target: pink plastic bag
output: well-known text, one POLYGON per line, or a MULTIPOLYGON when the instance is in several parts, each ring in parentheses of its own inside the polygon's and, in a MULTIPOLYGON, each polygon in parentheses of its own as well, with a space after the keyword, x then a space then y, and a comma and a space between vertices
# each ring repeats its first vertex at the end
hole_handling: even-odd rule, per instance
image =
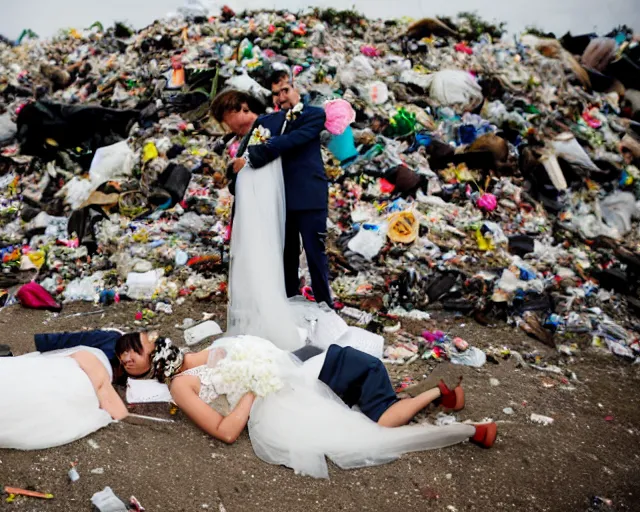
POLYGON ((340 99, 332 100, 325 103, 325 110, 326 116, 325 127, 332 135, 339 135, 343 133, 351 123, 355 122, 356 115, 351 105, 346 100, 340 99))
POLYGON ((56 302, 48 292, 40 285, 34 282, 31 282, 21 287, 16 296, 22 306, 31 309, 42 309, 57 312, 62 311, 62 306, 56 302))
POLYGON ((379 50, 375 47, 370 45, 362 45, 360 49, 362 54, 368 57, 376 57, 380 56, 380 54, 379 50))
POLYGON ((482 195, 477 201, 477 206, 482 210, 486 212, 490 212, 495 210, 497 206, 497 201, 496 197, 492 194, 487 194, 482 195))

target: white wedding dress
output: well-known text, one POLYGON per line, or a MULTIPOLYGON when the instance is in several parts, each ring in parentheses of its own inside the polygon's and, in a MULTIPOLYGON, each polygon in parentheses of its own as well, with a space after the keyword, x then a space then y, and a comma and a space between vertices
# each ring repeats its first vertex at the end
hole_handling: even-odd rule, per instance
POLYGON ((0 358, 0 448, 10 448, 26 450, 55 447, 77 440, 113 422, 110 415, 99 407, 99 402, 90 379, 70 355, 80 350, 84 350, 96 355, 111 375, 111 365, 102 351, 91 347, 78 347, 43 353, 35 352, 16 357, 0 358))
MULTIPOLYGON (((228 354, 241 346, 242 355, 237 357, 236 382, 232 384, 234 363, 226 365, 223 383, 215 365, 210 364, 188 372, 199 377, 201 382, 200 398, 209 403, 220 394, 231 394, 237 398, 252 387, 244 385, 258 375, 265 375, 265 363, 271 366, 268 375, 276 375, 283 385, 276 391, 272 381, 265 387, 273 391, 258 397, 252 408, 248 425, 253 448, 257 456, 266 462, 290 467, 298 473, 320 478, 328 478, 327 457, 343 469, 382 464, 393 460, 404 453, 445 447, 465 441, 475 433, 472 425, 456 424, 444 427, 419 425, 390 428, 381 427, 361 413, 351 409, 318 378, 324 354, 302 364, 288 352, 305 345, 299 331, 303 319, 316 325, 306 331, 314 345, 326 349, 330 343, 358 346, 361 338, 372 335, 348 327, 334 312, 325 312, 318 306, 287 300, 284 283, 283 256, 286 207, 281 161, 277 160, 257 170, 245 166, 237 176, 235 216, 232 230, 230 276, 229 280, 228 337, 217 340, 211 348, 225 348, 228 354)), ((381 352, 380 346, 370 352, 381 352)))
POLYGON ((281 158, 259 169, 253 169, 247 166, 239 172, 236 183, 235 212, 232 229, 229 280, 229 300, 227 324, 227 335, 245 334, 258 336, 269 340, 283 350, 293 351, 304 346, 304 338, 297 326, 293 311, 286 296, 284 281, 283 254, 284 246, 286 208, 281 158))
POLYGON ((472 425, 458 424, 441 427, 425 424, 391 428, 381 427, 361 413, 346 406, 318 377, 320 367, 311 360, 303 364, 289 353, 278 348, 268 341, 252 336, 237 336, 216 340, 210 349, 223 348, 227 357, 210 357, 209 364, 184 372, 200 377, 200 398, 210 404, 222 393, 236 398, 229 400, 232 408, 241 395, 253 390, 258 396, 251 410, 248 428, 254 452, 263 461, 292 468, 298 473, 318 478, 328 478, 327 457, 344 469, 383 464, 393 460, 405 453, 446 447, 465 441, 474 434, 475 429, 472 425))

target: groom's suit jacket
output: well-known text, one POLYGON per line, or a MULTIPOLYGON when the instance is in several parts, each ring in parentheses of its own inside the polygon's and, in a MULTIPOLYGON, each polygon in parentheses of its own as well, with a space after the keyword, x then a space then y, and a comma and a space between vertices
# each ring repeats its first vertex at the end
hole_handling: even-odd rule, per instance
MULTIPOLYGON (((287 123, 284 133, 281 133, 286 117, 286 112, 282 111, 259 117, 251 131, 258 126, 262 126, 270 131, 271 136, 265 144, 248 146, 248 154, 250 166, 257 170, 281 156, 282 161, 287 211, 304 210, 326 210, 328 201, 328 183, 321 154, 320 133, 324 129, 325 113, 321 108, 305 106, 300 114, 292 121, 287 123)), ((243 154, 251 134, 251 132, 243 141, 238 151, 238 156, 243 154)))

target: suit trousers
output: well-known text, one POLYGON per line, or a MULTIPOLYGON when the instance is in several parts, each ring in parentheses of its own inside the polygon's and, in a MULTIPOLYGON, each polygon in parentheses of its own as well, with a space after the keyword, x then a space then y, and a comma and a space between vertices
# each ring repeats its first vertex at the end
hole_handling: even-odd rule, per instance
POLYGON ((301 237, 308 264, 312 283, 311 284, 316 302, 320 303, 324 302, 333 308, 333 302, 329 285, 328 262, 325 245, 326 239, 326 225, 328 213, 327 209, 315 210, 287 211, 286 216, 284 258, 284 271, 287 296, 292 297, 300 294, 299 277, 300 241, 301 237))

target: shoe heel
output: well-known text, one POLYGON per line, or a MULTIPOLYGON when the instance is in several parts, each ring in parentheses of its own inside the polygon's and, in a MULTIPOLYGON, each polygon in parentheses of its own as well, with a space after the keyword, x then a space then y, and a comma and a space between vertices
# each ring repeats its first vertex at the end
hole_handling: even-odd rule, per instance
POLYGON ((465 406, 465 396, 464 391, 462 387, 459 386, 454 389, 454 391, 456 398, 456 405, 453 410, 454 411, 456 412, 462 410, 465 406))

